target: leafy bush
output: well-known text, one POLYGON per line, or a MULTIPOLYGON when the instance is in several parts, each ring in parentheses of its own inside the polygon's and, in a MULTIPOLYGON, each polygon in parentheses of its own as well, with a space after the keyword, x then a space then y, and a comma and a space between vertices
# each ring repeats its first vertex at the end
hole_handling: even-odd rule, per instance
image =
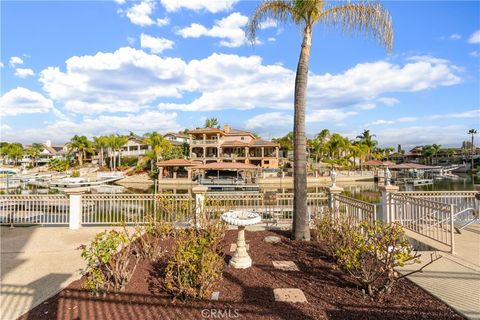
POLYGON ((207 299, 210 297, 213 287, 219 279, 224 265, 223 254, 221 253, 219 243, 224 236, 226 228, 224 224, 217 220, 217 222, 209 224, 204 224, 205 228, 200 230, 194 229, 189 229, 181 230, 172 256, 165 270, 166 275, 165 280, 165 289, 175 297, 182 300, 202 298, 207 299))
POLYGON ((164 253, 160 241, 174 234, 174 230, 171 224, 163 221, 158 221, 151 216, 148 216, 146 224, 142 226, 138 225, 135 228, 135 241, 134 243, 136 252, 138 253, 141 258, 149 260, 153 262, 158 260, 164 253))
POLYGON ((79 177, 80 175, 79 171, 77 170, 73 170, 71 176, 72 177, 79 177))
POLYGON ((397 223, 387 223, 377 222, 373 224, 367 221, 363 221, 355 224, 350 217, 343 215, 333 218, 331 214, 326 213, 322 218, 318 219, 315 223, 317 238, 325 243, 328 251, 336 260, 338 265, 355 279, 365 293, 372 297, 390 292, 395 283, 400 279, 415 272, 418 272, 439 258, 433 259, 421 268, 407 274, 401 275, 394 269, 409 264, 419 263, 419 254, 413 250, 406 237, 402 226, 397 223))
POLYGON ((59 159, 51 159, 48 164, 48 168, 49 170, 63 172, 69 169, 70 167, 70 160, 66 159, 63 160, 59 159))
POLYGON ((134 272, 138 263, 139 255, 135 254, 134 249, 130 244, 132 240, 126 232, 127 231, 119 232, 114 230, 99 232, 89 246, 82 245, 79 249, 82 249, 81 256, 86 262, 87 266, 82 273, 86 278, 83 287, 91 291, 96 294, 103 293, 110 291, 118 292, 123 290, 134 272))

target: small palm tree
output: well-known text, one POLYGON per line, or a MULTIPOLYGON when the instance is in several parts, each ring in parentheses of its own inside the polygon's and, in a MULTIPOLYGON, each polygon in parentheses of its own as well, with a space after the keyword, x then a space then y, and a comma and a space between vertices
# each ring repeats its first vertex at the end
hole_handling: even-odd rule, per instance
POLYGON ((75 135, 74 138, 73 136, 67 146, 70 152, 71 151, 75 151, 76 153, 78 162, 81 167, 83 164, 83 159, 85 159, 87 151, 88 153, 92 153, 92 148, 91 143, 87 138, 86 136, 81 136, 75 135))
POLYGON ((36 166, 37 164, 37 160, 40 153, 44 148, 42 144, 38 143, 33 143, 33 144, 26 148, 26 154, 30 156, 32 160, 33 166, 36 166))
POLYGON ((391 50, 393 43, 393 34, 391 18, 387 11, 380 4, 372 3, 348 3, 329 7, 325 6, 325 1, 319 0, 265 0, 257 7, 249 23, 247 33, 252 43, 256 43, 256 34, 261 22, 271 18, 284 22, 292 22, 303 30, 303 39, 296 72, 294 100, 294 214, 292 229, 292 238, 299 240, 310 240, 307 211, 307 159, 305 125, 306 98, 310 53, 312 42, 312 33, 315 25, 322 24, 340 28, 341 30, 368 33, 385 45, 387 49, 391 50))
POLYGON ((104 166, 105 161, 104 158, 104 150, 107 146, 108 148, 108 137, 106 136, 101 136, 97 137, 93 137, 93 146, 96 148, 100 155, 100 166, 104 166))
POLYGON ((366 130, 366 128, 362 133, 362 134, 357 136, 356 138, 360 140, 363 144, 367 146, 369 150, 368 155, 370 157, 372 152, 378 143, 379 142, 373 139, 376 135, 370 133, 370 130, 366 130))
POLYGON ((471 135, 471 145, 472 151, 471 164, 471 168, 473 171, 474 161, 475 148, 474 141, 474 137, 477 133, 477 130, 475 129, 470 129, 468 132, 469 135, 471 135))
POLYGON ((220 127, 219 123, 217 118, 213 117, 215 118, 208 118, 205 120, 204 127, 207 128, 215 128, 219 129, 220 127))

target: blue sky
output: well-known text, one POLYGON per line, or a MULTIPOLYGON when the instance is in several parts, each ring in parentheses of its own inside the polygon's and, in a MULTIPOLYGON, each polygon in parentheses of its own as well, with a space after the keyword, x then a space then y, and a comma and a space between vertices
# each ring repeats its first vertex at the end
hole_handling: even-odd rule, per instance
MULTIPOLYGON (((26 143, 49 140, 62 144, 75 134, 93 135, 153 131, 166 132, 201 126, 206 117, 214 117, 237 128, 251 130, 266 138, 281 136, 292 129, 294 75, 301 41, 301 32, 297 27, 266 20, 258 34, 258 43, 253 46, 245 40, 244 27, 258 2, 229 0, 207 1, 162 0, 158 1, 75 1, 35 2, 1 1, 1 90, 0 107, 2 140, 26 143)), ((447 146, 457 146, 468 139, 467 131, 471 128, 480 129, 480 2, 387 1, 383 3, 392 16, 395 36, 393 52, 388 55, 382 46, 364 36, 346 34, 317 25, 314 30, 307 107, 307 133, 311 136, 325 127, 353 138, 364 129, 370 129, 383 146, 437 143, 447 146)))

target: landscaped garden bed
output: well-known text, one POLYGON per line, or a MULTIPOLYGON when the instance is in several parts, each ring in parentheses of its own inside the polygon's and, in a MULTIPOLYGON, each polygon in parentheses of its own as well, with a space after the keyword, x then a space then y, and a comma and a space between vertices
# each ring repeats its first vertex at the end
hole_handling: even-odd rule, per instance
POLYGON ((236 243, 237 231, 228 231, 221 243, 225 256, 224 268, 219 282, 214 285, 213 291, 219 291, 218 300, 205 299, 184 301, 177 299, 173 301, 172 296, 164 289, 165 269, 172 254, 173 239, 161 240, 162 247, 168 251, 152 264, 147 258, 140 260, 130 280, 122 292, 95 295, 83 288, 84 278, 72 283, 58 294, 44 302, 19 319, 109 319, 113 320, 126 319, 154 319, 158 320, 177 319, 185 320, 210 319, 391 319, 463 319, 446 305, 421 289, 407 279, 400 279, 390 293, 374 299, 364 295, 353 279, 340 269, 327 254, 323 244, 315 241, 309 242, 289 241, 288 233, 267 231, 247 232, 246 237, 253 266, 247 269, 235 269, 228 266, 228 261, 232 255, 231 244, 236 243), (274 289, 286 288, 300 289, 308 302, 291 303, 275 301, 274 289), (275 269, 273 261, 292 261, 299 271, 275 269), (268 236, 277 236, 281 238, 281 243, 268 243, 263 240, 268 236))

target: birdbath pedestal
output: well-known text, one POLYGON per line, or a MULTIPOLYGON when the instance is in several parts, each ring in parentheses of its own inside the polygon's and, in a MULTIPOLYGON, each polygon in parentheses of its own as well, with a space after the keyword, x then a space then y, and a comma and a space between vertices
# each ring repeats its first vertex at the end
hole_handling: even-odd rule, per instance
POLYGON ((232 258, 228 264, 234 268, 241 269, 248 268, 252 265, 252 261, 246 249, 245 236, 245 227, 249 225, 253 225, 258 223, 262 220, 259 214, 252 211, 242 210, 232 210, 222 214, 221 219, 228 224, 233 225, 238 227, 238 234, 236 250, 232 258))

